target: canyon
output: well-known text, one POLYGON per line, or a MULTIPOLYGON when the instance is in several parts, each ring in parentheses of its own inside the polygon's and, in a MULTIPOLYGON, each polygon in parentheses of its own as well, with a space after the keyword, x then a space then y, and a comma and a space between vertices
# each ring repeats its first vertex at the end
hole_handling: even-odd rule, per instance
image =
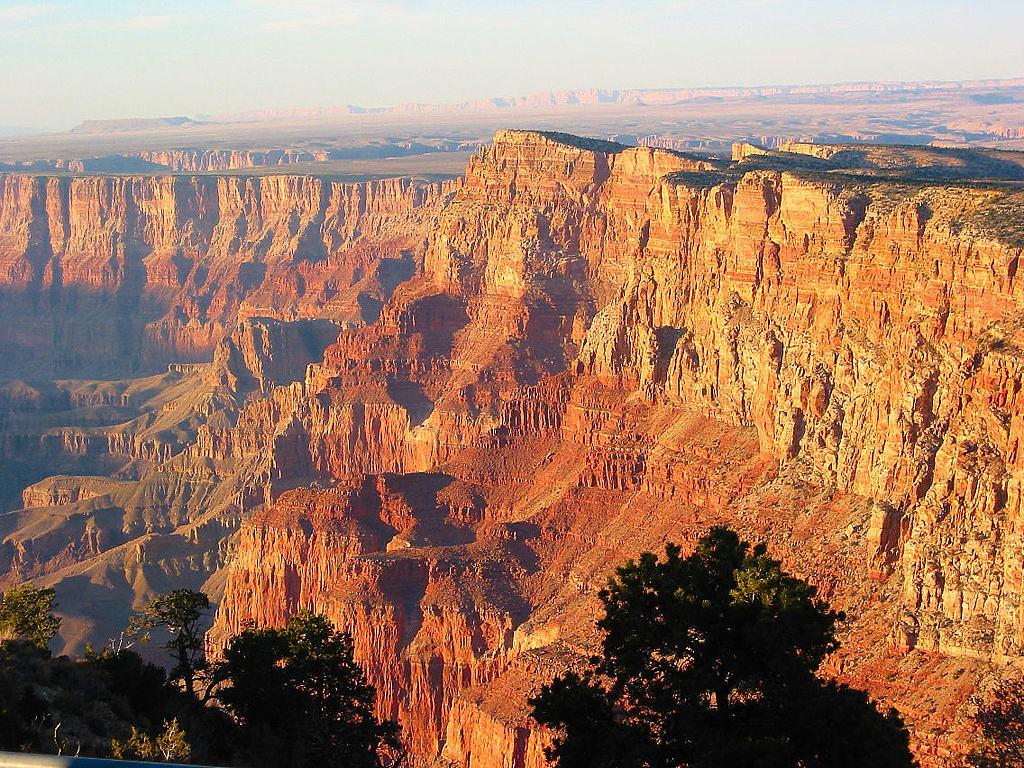
POLYGON ((331 169, 333 161, 385 159, 464 151, 474 148, 478 142, 445 139, 401 140, 392 139, 334 148, 216 149, 190 147, 99 155, 89 154, 83 157, 31 158, 0 163, 0 171, 29 172, 45 174, 57 172, 73 174, 167 174, 172 173, 195 174, 264 168, 274 170, 286 166, 314 167, 322 171, 331 169))
POLYGON ((279 625, 300 609, 320 611, 354 636, 357 657, 377 690, 379 713, 401 722, 414 763, 489 768, 538 768, 547 736, 531 724, 525 699, 554 674, 582 663, 596 646, 597 593, 616 563, 674 540, 686 546, 718 522, 761 542, 849 617, 827 670, 904 713, 923 766, 946 765, 963 746, 970 694, 1020 668, 1024 646, 1021 436, 1024 432, 1024 291, 1017 280, 1024 241, 1024 154, 998 150, 789 142, 776 149, 738 145, 730 159, 547 132, 504 129, 474 155, 459 179, 393 178, 352 182, 317 176, 236 174, 0 174, 0 504, 0 587, 28 579, 57 589, 65 652, 117 636, 132 607, 170 587, 204 588, 218 605, 208 637, 212 653, 246 625, 279 625))
POLYGON ((981 146, 1024 149, 1024 79, 935 82, 879 82, 727 88, 602 89, 568 90, 477 99, 451 104, 408 103, 389 107, 329 106, 287 110, 259 109, 233 113, 86 121, 71 130, 56 132, 0 129, 0 171, 46 175, 252 173, 256 168, 270 174, 392 177, 407 174, 462 174, 469 151, 489 142, 496 129, 544 127, 634 144, 685 150, 707 150, 727 156, 734 141, 776 148, 789 141, 820 143, 873 142, 964 147, 981 146))

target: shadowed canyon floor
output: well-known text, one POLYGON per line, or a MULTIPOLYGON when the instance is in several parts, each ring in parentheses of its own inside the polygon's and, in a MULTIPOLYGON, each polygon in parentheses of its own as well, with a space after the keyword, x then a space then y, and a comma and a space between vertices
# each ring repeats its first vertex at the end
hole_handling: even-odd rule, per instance
POLYGON ((1016 279, 1024 238, 1024 155, 996 150, 793 143, 773 152, 739 145, 731 161, 551 133, 503 130, 470 160, 463 179, 344 182, 305 176, 0 176, 1 375, 0 488, 9 512, 0 516, 0 584, 29 579, 58 588, 67 650, 117 634, 132 605, 172 586, 204 586, 220 604, 209 637, 213 647, 247 624, 279 624, 300 608, 320 610, 352 633, 385 715, 400 719, 417 762, 517 768, 542 765, 544 736, 529 725, 524 698, 549 676, 582 660, 595 646, 596 595, 614 563, 670 540, 689 542, 721 521, 768 546, 851 618, 830 669, 905 712, 922 762, 941 766, 961 744, 967 696, 1022 658, 1021 598, 1022 291, 1016 279))

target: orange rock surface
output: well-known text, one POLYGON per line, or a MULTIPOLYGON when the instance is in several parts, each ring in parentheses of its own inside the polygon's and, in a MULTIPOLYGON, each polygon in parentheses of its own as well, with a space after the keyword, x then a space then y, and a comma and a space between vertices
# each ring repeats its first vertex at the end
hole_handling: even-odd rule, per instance
MULTIPOLYGON (((975 688, 1021 659, 1024 621, 1021 611, 1021 314, 1024 293, 1018 285, 1020 194, 996 181, 953 185, 939 179, 941 153, 744 152, 732 163, 557 134, 504 131, 470 163, 463 184, 425 188, 402 182, 330 187, 299 178, 258 181, 260 224, 249 223, 257 181, 176 179, 168 186, 214 184, 221 225, 159 228, 153 215, 113 218, 173 249, 207 231, 184 281, 167 290, 179 307, 192 307, 197 265, 210 260, 203 324, 219 318, 214 363, 172 374, 191 383, 189 397, 154 382, 152 400, 118 389, 128 404, 161 402, 159 430, 145 406, 131 429, 88 428, 20 440, 107 441, 96 456, 133 455, 116 488, 61 478, 33 484, 23 503, 57 505, 47 527, 28 509, 3 530, 15 571, 67 588, 84 574, 115 573, 135 599, 183 572, 221 598, 209 639, 214 650, 244 625, 278 625, 299 609, 322 611, 355 636, 357 656, 377 689, 381 714, 401 720, 415 762, 510 768, 541 766, 546 735, 532 727, 524 700, 542 682, 594 650, 598 591, 615 563, 669 541, 692 542, 714 523, 727 523, 768 546, 850 618, 829 670, 906 713, 921 760, 941 766, 963 745, 963 704, 975 688), (69 529, 68 509, 81 521, 74 551, 53 551, 69 529), (242 252, 268 268, 246 283, 236 262, 242 252), (128 533, 132 519, 151 527, 145 545, 128 533), (103 492, 116 521, 96 525, 103 492), (142 487, 164 512, 128 499, 142 487)), ((199 321, 185 309, 157 323, 180 361, 202 357, 185 339, 199 321)), ((35 275, 30 248, 9 237, 0 255, 10 274, 35 275)), ((42 394, 9 387, 9 420, 28 425, 42 394)), ((70 271, 103 289, 107 269, 82 256, 70 271)), ((116 253, 118 240, 101 228, 88 236, 116 253)), ((35 201, 51 183, 33 180, 22 196, 35 201)))
POLYGON ((301 176, 124 176, 58 177, 5 175, 0 176, 0 342, 5 352, 0 362, 0 375, 7 377, 113 378, 163 371, 169 363, 209 361, 215 346, 241 317, 264 316, 290 319, 313 317, 350 321, 372 314, 381 297, 380 284, 404 274, 403 255, 453 187, 400 178, 348 184, 301 176))

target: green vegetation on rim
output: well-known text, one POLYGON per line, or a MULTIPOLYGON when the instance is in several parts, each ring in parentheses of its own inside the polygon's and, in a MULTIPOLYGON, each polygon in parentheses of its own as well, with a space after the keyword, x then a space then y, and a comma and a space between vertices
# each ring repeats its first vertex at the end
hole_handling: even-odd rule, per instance
POLYGON ((726 527, 716 527, 698 541, 694 553, 683 558, 679 546, 669 544, 663 560, 648 552, 620 567, 599 596, 606 612, 596 625, 603 634, 602 652, 585 672, 570 671, 557 677, 531 700, 535 720, 557 732, 547 756, 560 768, 718 768, 722 766, 816 766, 832 768, 866 766, 909 768, 914 765, 907 731, 895 710, 880 712, 866 694, 817 675, 824 657, 837 649, 836 626, 846 618, 816 597, 816 588, 784 572, 763 545, 751 546, 726 527))
POLYGON ((53 591, 24 585, 6 591, 0 609, 0 750, 147 760, 248 766, 258 768, 393 768, 405 759, 396 723, 375 716, 376 693, 353 658, 353 639, 322 616, 305 613, 292 617, 285 628, 249 629, 229 640, 223 659, 208 660, 200 626, 211 604, 204 593, 180 589, 154 599, 133 616, 126 633, 99 654, 89 646, 84 659, 52 658, 47 647, 60 621, 52 615, 53 591), (130 646, 131 636, 146 638, 159 631, 174 667, 169 673, 140 657, 130 646))

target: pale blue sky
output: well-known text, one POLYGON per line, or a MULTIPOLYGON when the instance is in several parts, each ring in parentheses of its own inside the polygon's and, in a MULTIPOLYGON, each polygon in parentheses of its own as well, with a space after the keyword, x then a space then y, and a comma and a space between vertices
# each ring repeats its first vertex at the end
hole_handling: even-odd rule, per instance
POLYGON ((673 87, 1024 76, 1023 0, 716 0, 553 1, 525 0, 165 0, 0 0, 0 124, 65 128, 87 118, 173 115, 350 104, 385 105, 405 101, 442 102, 565 88, 673 87))

